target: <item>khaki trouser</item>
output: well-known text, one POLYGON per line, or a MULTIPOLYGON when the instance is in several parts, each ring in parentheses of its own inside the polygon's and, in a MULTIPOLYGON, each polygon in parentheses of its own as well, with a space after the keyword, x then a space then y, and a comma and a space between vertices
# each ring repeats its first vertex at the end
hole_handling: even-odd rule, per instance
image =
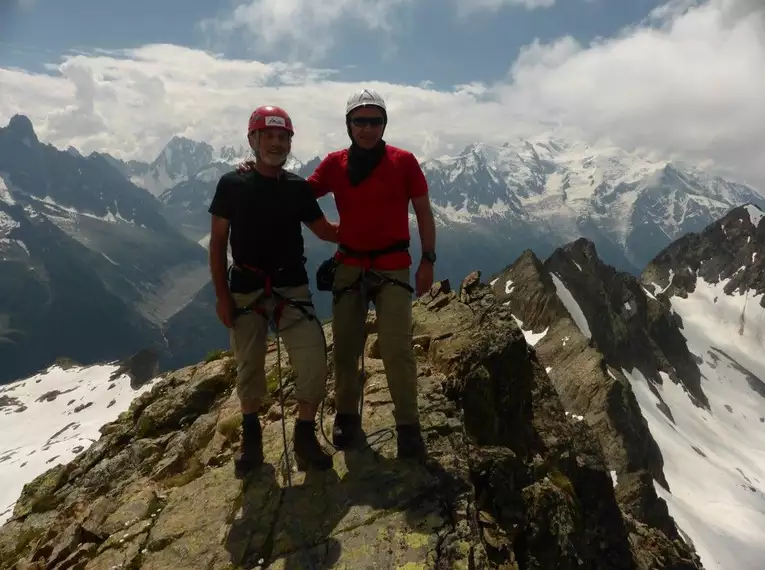
MULTIPOLYGON (((378 343, 394 407, 394 415, 397 426, 419 422, 417 398, 417 367, 412 345, 412 316, 411 293, 400 286, 386 283, 379 288, 376 298, 372 299, 377 313, 378 343)), ((359 359, 363 350, 366 309, 362 305, 359 290, 350 290, 339 295, 335 301, 333 311, 333 328, 335 380, 335 402, 338 413, 357 413, 360 396, 359 359)), ((339 263, 336 269, 333 289, 338 290, 353 284, 360 272, 360 268, 339 263)), ((409 284, 410 272, 408 268, 403 270, 378 272, 409 284)))
MULTIPOLYGON (((279 325, 281 337, 296 375, 295 399, 312 404, 319 404, 325 396, 327 369, 325 342, 320 322, 313 319, 308 319, 298 308, 287 305, 283 310, 279 325)), ((247 403, 264 397, 267 392, 265 361, 269 323, 263 315, 253 312, 237 317, 229 336, 237 365, 236 390, 241 403, 247 403)), ((297 301, 311 301, 311 295, 308 285, 273 289, 282 295, 297 301)), ((232 297, 239 309, 251 303, 263 292, 259 291, 243 294, 233 293, 232 297)), ((278 298, 274 297, 259 304, 271 315, 278 298)), ((315 314, 313 307, 303 307, 311 313, 315 314)))

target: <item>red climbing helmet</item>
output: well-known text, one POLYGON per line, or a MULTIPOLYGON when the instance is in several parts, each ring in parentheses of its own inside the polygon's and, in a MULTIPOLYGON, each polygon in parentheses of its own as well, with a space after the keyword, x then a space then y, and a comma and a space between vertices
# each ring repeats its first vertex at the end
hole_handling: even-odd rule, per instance
POLYGON ((292 121, 288 113, 283 109, 277 106, 267 105, 256 108, 250 116, 248 127, 248 134, 258 130, 270 127, 277 127, 286 129, 290 134, 294 134, 292 121))

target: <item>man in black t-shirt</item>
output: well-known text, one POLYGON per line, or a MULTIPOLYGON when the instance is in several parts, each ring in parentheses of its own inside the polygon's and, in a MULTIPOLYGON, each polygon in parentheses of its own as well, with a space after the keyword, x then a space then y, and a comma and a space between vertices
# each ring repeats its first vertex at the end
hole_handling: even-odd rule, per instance
POLYGON ((292 122, 287 113, 278 107, 266 106, 255 110, 249 120, 248 139, 256 159, 254 170, 245 173, 229 172, 220 178, 209 209, 212 216, 210 243, 210 265, 217 298, 216 312, 222 323, 231 330, 230 337, 237 365, 237 392, 243 413, 242 446, 235 463, 239 473, 261 466, 263 459, 261 429, 258 413, 262 399, 266 394, 265 358, 267 349, 268 317, 278 315, 278 328, 297 376, 295 394, 299 404, 298 418, 294 430, 294 448, 299 468, 331 469, 333 459, 321 447, 315 434, 315 418, 318 407, 324 397, 327 372, 326 350, 322 327, 314 313, 305 262, 301 222, 323 240, 337 243, 337 226, 328 222, 306 180, 282 169, 291 148, 292 122), (229 284, 227 250, 230 243, 233 262, 229 284), (269 285, 290 302, 280 303, 279 296, 268 296, 269 285), (242 313, 241 309, 253 306, 263 311, 242 313))

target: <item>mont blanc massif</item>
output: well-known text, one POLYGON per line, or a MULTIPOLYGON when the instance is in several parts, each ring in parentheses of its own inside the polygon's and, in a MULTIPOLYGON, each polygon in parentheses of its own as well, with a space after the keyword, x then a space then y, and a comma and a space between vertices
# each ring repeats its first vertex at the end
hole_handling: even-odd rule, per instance
MULTIPOLYGON (((723 179, 686 164, 645 160, 618 148, 599 148, 552 134, 495 146, 476 142, 455 156, 423 161, 437 223, 437 284, 413 304, 420 404, 429 460, 424 466, 395 461, 395 441, 381 439, 364 452, 337 453, 329 474, 292 473, 292 487, 285 479, 279 383, 274 381, 261 413, 267 469, 247 486, 235 478, 232 465, 241 425, 227 330, 216 319, 207 256, 209 206, 218 178, 249 154, 245 150, 174 137, 150 165, 41 143, 29 119, 19 114, 0 130, 0 524, 0 569, 147 569, 320 568, 463 569, 762 570, 765 551, 765 197, 761 190, 723 179)), ((371 309, 366 356, 364 428, 368 433, 392 427, 391 405, 371 309)), ((289 359, 282 353, 286 425, 291 432, 296 408, 289 359)), ((334 250, 304 230, 310 275, 334 250)), ((330 374, 322 430, 333 421, 333 381, 330 374)), ((308 177, 319 157, 304 163, 291 158, 288 169, 308 177)), ((331 318, 329 296, 313 294, 321 319, 331 318)), ((330 196, 319 201, 330 219, 338 218, 330 196)), ((413 257, 419 257, 416 220, 411 214, 413 257)), ((267 356, 269 379, 275 376, 277 350, 267 356)), ((331 324, 324 324, 331 356, 331 324)))

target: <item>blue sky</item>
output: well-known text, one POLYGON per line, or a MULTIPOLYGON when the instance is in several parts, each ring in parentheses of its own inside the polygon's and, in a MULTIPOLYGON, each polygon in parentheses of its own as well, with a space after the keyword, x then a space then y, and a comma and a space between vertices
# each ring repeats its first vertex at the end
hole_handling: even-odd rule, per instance
POLYGON ((221 0, 217 4, 206 0, 0 0, 0 127, 18 112, 29 117, 41 139, 62 148, 73 146, 86 154, 96 150, 127 159, 153 160, 172 136, 181 135, 217 146, 246 144, 246 120, 254 107, 266 103, 287 107, 298 129, 292 152, 303 161, 348 144, 343 118, 344 101, 356 89, 373 86, 384 95, 390 109, 386 140, 413 151, 421 159, 457 154, 474 142, 501 144, 519 138, 554 135, 577 138, 592 145, 611 144, 652 159, 685 160, 765 190, 765 1, 753 0, 221 0))
MULTIPOLYGON (((659 2, 655 0, 559 0, 553 7, 528 10, 522 6, 511 5, 461 16, 449 0, 423 0, 399 11, 392 37, 371 34, 361 26, 348 25, 336 31, 337 43, 319 64, 341 70, 339 78, 354 81, 373 77, 399 83, 414 84, 427 80, 440 87, 476 81, 492 82, 503 78, 522 46, 537 38, 544 43, 569 34, 584 44, 598 36, 610 36, 625 26, 646 17, 659 2), (384 50, 395 45, 398 53, 386 55, 384 50)), ((42 63, 57 62, 60 54, 74 50, 130 48, 150 43, 170 43, 213 50, 231 58, 255 58, 265 61, 280 59, 279 52, 258 50, 247 44, 248 34, 231 34, 226 42, 202 30, 198 22, 230 10, 232 2, 201 0, 132 0, 128 3, 100 0, 26 0, 30 5, 16 8, 7 18, 0 43, 0 66, 17 66, 40 71, 42 63)))

